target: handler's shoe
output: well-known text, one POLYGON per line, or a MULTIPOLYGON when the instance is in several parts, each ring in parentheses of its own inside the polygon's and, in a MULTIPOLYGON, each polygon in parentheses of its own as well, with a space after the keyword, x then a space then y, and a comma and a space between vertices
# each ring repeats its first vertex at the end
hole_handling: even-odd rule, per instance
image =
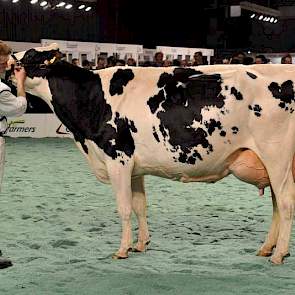
POLYGON ((3 257, 0 257, 0 269, 3 269, 9 267, 13 265, 11 260, 3 257))

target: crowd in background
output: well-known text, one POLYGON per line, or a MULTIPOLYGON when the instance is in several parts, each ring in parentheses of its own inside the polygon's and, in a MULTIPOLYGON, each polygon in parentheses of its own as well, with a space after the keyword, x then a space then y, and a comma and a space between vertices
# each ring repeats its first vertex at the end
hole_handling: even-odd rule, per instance
MULTIPOLYGON (((139 65, 142 66, 163 67, 176 66, 183 67, 203 65, 207 65, 208 63, 207 57, 203 55, 201 51, 199 51, 194 54, 192 61, 188 60, 183 60, 173 59, 175 60, 164 59, 164 54, 161 52, 156 52, 153 61, 146 61, 139 65)), ((137 66, 136 60, 130 57, 126 61, 122 59, 118 59, 113 56, 105 57, 102 56, 98 57, 96 67, 91 62, 87 60, 83 60, 81 64, 77 58, 72 59, 72 64, 91 70, 98 69, 96 70, 114 66, 137 66)), ((254 57, 247 55, 243 52, 237 52, 230 57, 220 58, 216 58, 211 61, 212 64, 241 64, 245 65, 258 64, 267 64, 271 61, 264 56, 265 55, 259 54, 254 57)), ((281 64, 292 64, 292 57, 290 54, 286 54, 281 57, 281 64)))
MULTIPOLYGON (((230 57, 228 58, 223 58, 222 61, 218 60, 215 61, 214 64, 242 64, 246 65, 257 64, 266 64, 270 63, 270 60, 265 57, 265 55, 261 54, 257 55, 254 57, 246 55, 244 52, 237 52, 230 57)), ((281 64, 292 64, 292 56, 288 53, 281 57, 281 64)))

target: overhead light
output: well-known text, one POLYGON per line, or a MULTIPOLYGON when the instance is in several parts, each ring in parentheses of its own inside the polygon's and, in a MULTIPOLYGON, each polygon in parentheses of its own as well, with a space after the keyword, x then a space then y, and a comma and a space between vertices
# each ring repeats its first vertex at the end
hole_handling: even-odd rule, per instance
POLYGON ((37 0, 31 0, 30 2, 31 4, 35 4, 39 1, 37 0))
POLYGON ((12 3, 16 3, 20 0, 12 0, 12 3))
POLYGON ((71 4, 67 4, 65 7, 65 9, 71 9, 73 5, 71 4))
POLYGON ((88 12, 89 11, 93 8, 89 6, 84 10, 88 12))
POLYGON ((85 5, 83 4, 79 6, 78 9, 80 10, 85 8, 85 5))
POLYGON ((277 23, 278 19, 281 15, 281 11, 276 9, 271 8, 269 7, 256 4, 249 0, 250 1, 241 1, 240 4, 241 9, 245 10, 249 12, 249 17, 254 20, 256 20, 273 23, 277 23))
POLYGON ((67 3, 63 2, 60 2, 55 6, 58 7, 62 7, 67 3))
POLYGON ((247 10, 251 12, 252 14, 254 13, 266 15, 275 17, 279 17, 281 14, 280 10, 270 8, 266 6, 259 5, 248 1, 241 1, 240 4, 241 9, 247 10))
POLYGON ((46 1, 42 1, 40 4, 41 7, 43 7, 47 5, 49 3, 46 1))

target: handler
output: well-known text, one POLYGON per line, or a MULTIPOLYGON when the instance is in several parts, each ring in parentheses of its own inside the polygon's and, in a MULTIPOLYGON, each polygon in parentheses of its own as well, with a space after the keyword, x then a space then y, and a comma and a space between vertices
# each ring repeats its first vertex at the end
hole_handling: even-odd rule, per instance
MULTIPOLYGON (((26 73, 22 67, 15 67, 14 74, 17 81, 17 96, 13 95, 10 88, 0 80, 0 191, 3 177, 5 158, 5 140, 3 136, 7 128, 7 121, 6 116, 19 116, 25 113, 27 107, 27 103, 25 91, 24 86, 24 82, 26 78, 26 73)), ((8 45, 1 41, 0 42, 0 76, 2 76, 5 72, 11 51, 8 45)), ((0 269, 8 267, 12 265, 12 263, 8 258, 0 257, 0 269)), ((2 255, 0 250, 0 256, 2 255)))

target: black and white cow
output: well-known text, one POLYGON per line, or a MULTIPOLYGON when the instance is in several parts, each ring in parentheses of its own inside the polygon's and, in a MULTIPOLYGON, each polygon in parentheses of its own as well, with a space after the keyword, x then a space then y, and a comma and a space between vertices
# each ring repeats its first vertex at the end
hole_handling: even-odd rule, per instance
POLYGON ((215 66, 205 66, 194 68, 140 68, 117 67, 105 69, 95 73, 86 70, 56 59, 57 44, 46 47, 33 49, 16 54, 16 58, 24 65, 28 77, 26 83, 27 90, 45 100, 52 108, 59 118, 73 134, 77 145, 88 161, 97 178, 104 183, 111 183, 116 195, 117 204, 122 223, 122 236, 120 248, 113 257, 118 258, 126 258, 132 246, 131 217, 132 209, 137 216, 139 226, 138 241, 135 247, 136 251, 143 251, 149 241, 149 235, 146 216, 146 200, 144 188, 144 175, 149 174, 185 182, 195 181, 214 182, 232 173, 242 180, 253 184, 262 189, 271 183, 274 209, 271 227, 265 242, 257 254, 265 257, 272 254, 271 261, 279 265, 288 253, 288 248, 294 211, 295 189, 292 170, 292 164, 295 146, 295 100, 294 95, 295 67, 291 65, 263 65, 245 66, 237 65, 215 66))

